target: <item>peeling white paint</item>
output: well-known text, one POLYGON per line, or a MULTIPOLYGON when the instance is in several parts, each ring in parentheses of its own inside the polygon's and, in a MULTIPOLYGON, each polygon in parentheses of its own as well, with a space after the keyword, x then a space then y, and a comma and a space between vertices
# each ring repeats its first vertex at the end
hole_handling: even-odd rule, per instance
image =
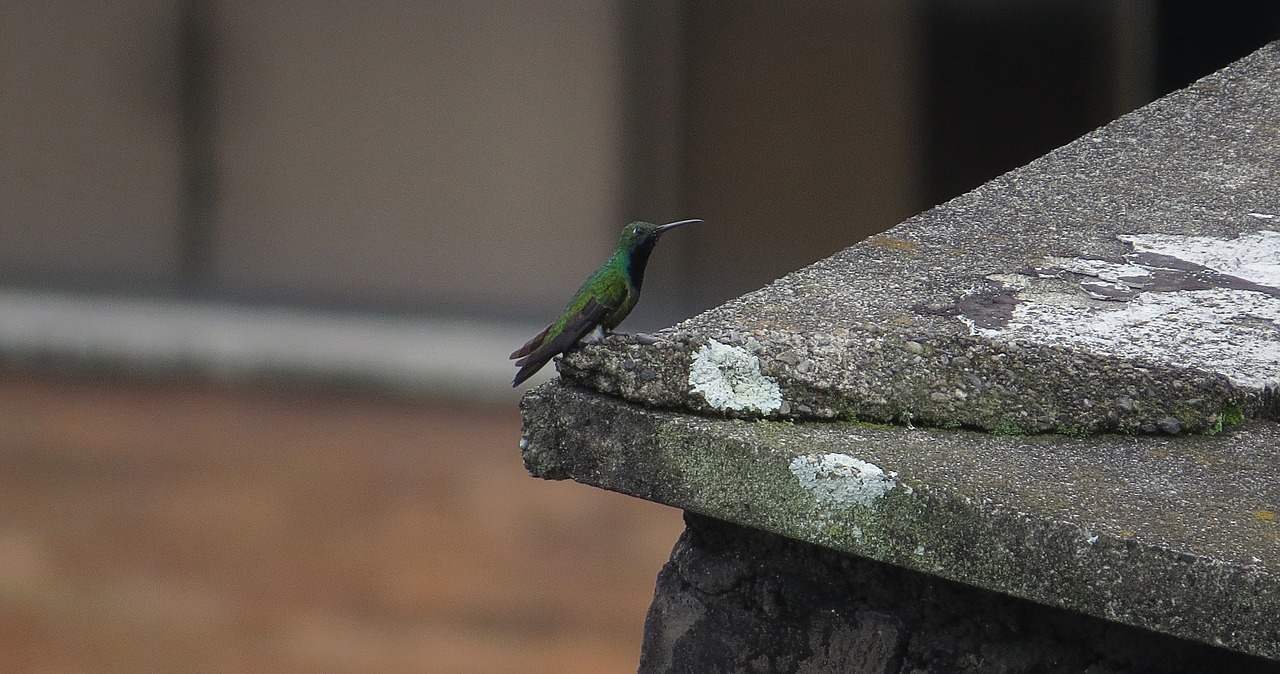
POLYGON ((993 329, 972 328, 975 333, 994 338, 1019 339, 1070 346, 1123 357, 1155 359, 1220 372, 1242 386, 1259 387, 1280 382, 1280 300, 1257 292, 1228 289, 1215 289, 1161 293, 1143 292, 1126 303, 1116 303, 1115 308, 1079 307, 1023 302, 1016 307, 1007 326, 993 329))
POLYGON ((1151 234, 1133 235, 1122 235, 1117 238, 1131 244, 1136 251, 1166 255, 1204 266, 1219 272, 1251 281, 1258 284, 1280 288, 1280 231, 1263 230, 1244 234, 1234 239, 1216 237, 1151 234))
POLYGON ((1280 289, 1280 232, 1263 230, 1231 239, 1212 237, 1153 234, 1125 235, 1118 237, 1132 245, 1136 253, 1126 262, 1055 257, 1046 259, 1046 267, 1090 277, 1079 288, 1095 298, 1094 289, 1104 284, 1128 292, 1105 303, 1019 283, 1005 286, 1017 291, 1018 301, 1007 324, 986 329, 963 317, 973 334, 1000 340, 1020 340, 1068 346, 1115 356, 1159 360, 1221 373, 1240 386, 1257 387, 1280 384, 1280 293, 1265 292, 1270 288, 1280 289), (1267 288, 1261 290, 1223 287, 1143 291, 1147 280, 1159 274, 1186 273, 1149 257, 1144 261, 1140 253, 1150 253, 1190 263, 1267 288))
POLYGON ((757 357, 744 349, 727 345, 712 340, 696 351, 693 357, 688 379, 692 392, 701 394, 710 405, 721 410, 754 410, 765 414, 778 410, 782 404, 782 395, 776 380, 763 374, 757 357))
POLYGON ((1046 264, 1056 268, 1096 278, 1119 287, 1126 288, 1141 284, 1152 276, 1152 270, 1148 267, 1136 264, 1119 264, 1101 260, 1075 258, 1055 257, 1051 256, 1046 258, 1046 264))
POLYGON ((1020 290, 1024 290, 1033 287, 1034 278, 1021 274, 993 274, 987 277, 987 278, 1001 283, 1007 287, 1020 290))
POLYGON ((896 486, 896 482, 878 466, 845 454, 835 453, 826 453, 815 455, 801 455, 794 457, 790 463, 790 470, 804 488, 813 493, 819 503, 828 504, 855 505, 868 507, 896 486))

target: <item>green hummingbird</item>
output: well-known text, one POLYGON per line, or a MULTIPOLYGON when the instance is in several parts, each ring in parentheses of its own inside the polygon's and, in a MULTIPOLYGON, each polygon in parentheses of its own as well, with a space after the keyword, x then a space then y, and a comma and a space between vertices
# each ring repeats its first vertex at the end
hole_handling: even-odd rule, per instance
POLYGON ((703 221, 691 218, 659 226, 645 222, 632 222, 624 227, 615 250, 608 260, 587 279, 568 304, 560 317, 509 356, 520 367, 513 381, 513 387, 525 381, 558 354, 566 352, 581 339, 598 328, 606 332, 621 323, 638 302, 648 259, 661 235, 674 228, 703 221))

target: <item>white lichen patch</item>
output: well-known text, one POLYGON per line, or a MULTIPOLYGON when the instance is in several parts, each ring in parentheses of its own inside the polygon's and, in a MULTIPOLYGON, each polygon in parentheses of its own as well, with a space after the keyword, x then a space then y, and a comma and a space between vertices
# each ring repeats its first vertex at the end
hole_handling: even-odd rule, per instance
POLYGON ((793 458, 789 466, 792 473, 803 487, 812 493, 820 504, 832 504, 868 507, 896 486, 896 482, 878 466, 845 454, 835 453, 825 453, 816 455, 800 455, 793 458))
POLYGON ((776 380, 763 374, 757 357, 744 349, 727 345, 712 340, 696 351, 693 357, 688 379, 691 392, 701 394, 709 405, 717 409, 738 411, 749 410, 767 414, 778 410, 782 404, 782 395, 776 380))
POLYGON ((1083 293, 1065 301, 1063 292, 1048 293, 1049 285, 1028 288, 1021 284, 1005 285, 1018 299, 1006 324, 984 328, 963 317, 973 334, 1004 341, 1019 340, 1065 346, 1127 358, 1155 360, 1222 373, 1240 386, 1257 387, 1280 384, 1280 232, 1263 230, 1231 239, 1213 237, 1149 234, 1119 236, 1135 249, 1125 262, 1068 258, 1047 258, 1041 271, 1066 272, 1085 277, 1077 282, 1083 293), (1124 291, 1096 302, 1099 283, 1124 291), (1164 279, 1159 286, 1151 281, 1158 278, 1164 279))

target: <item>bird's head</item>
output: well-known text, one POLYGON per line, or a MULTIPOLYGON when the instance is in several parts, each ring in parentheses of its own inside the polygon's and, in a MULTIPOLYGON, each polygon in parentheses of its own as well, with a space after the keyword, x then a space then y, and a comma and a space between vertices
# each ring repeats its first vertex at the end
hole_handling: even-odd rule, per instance
POLYGON ((619 242, 618 248, 615 252, 615 258, 622 262, 631 281, 638 290, 642 282, 649 257, 654 248, 659 237, 665 232, 681 226, 703 222, 697 219, 691 219, 660 225, 643 222, 633 222, 624 227, 619 242))
POLYGON ((642 247, 651 247, 663 233, 672 229, 686 225, 703 222, 698 219, 690 219, 659 225, 640 221, 632 222, 624 227, 619 242, 619 248, 626 250, 635 250, 642 247))

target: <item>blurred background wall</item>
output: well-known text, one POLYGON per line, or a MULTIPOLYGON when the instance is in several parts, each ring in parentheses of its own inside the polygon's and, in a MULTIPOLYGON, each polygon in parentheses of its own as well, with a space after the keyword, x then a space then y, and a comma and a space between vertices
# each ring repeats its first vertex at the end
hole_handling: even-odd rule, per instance
POLYGON ((751 290, 980 184, 1257 48, 1280 34, 1280 4, 1259 0, 1207 3, 1142 0, 807 0, 783 3, 760 0, 373 0, 357 3, 227 0, 9 0, 0 4, 0 666, 5 671, 633 672, 651 582, 680 529, 679 512, 575 485, 531 481, 517 459, 519 424, 506 354, 550 318, 609 250, 627 220, 706 219, 666 238, 653 258, 643 300, 623 329, 652 330, 751 290))
POLYGON ((624 221, 702 217, 707 223, 664 241, 634 327, 656 328, 766 283, 991 178, 1255 48, 1276 34, 1280 10, 1265 1, 1214 4, 1107 1, 922 0, 914 2, 591 1, 501 2, 377 0, 359 4, 225 0, 127 0, 111 3, 5 2, 0 25, 0 281, 9 285, 535 322, 549 318, 607 251, 624 221))

